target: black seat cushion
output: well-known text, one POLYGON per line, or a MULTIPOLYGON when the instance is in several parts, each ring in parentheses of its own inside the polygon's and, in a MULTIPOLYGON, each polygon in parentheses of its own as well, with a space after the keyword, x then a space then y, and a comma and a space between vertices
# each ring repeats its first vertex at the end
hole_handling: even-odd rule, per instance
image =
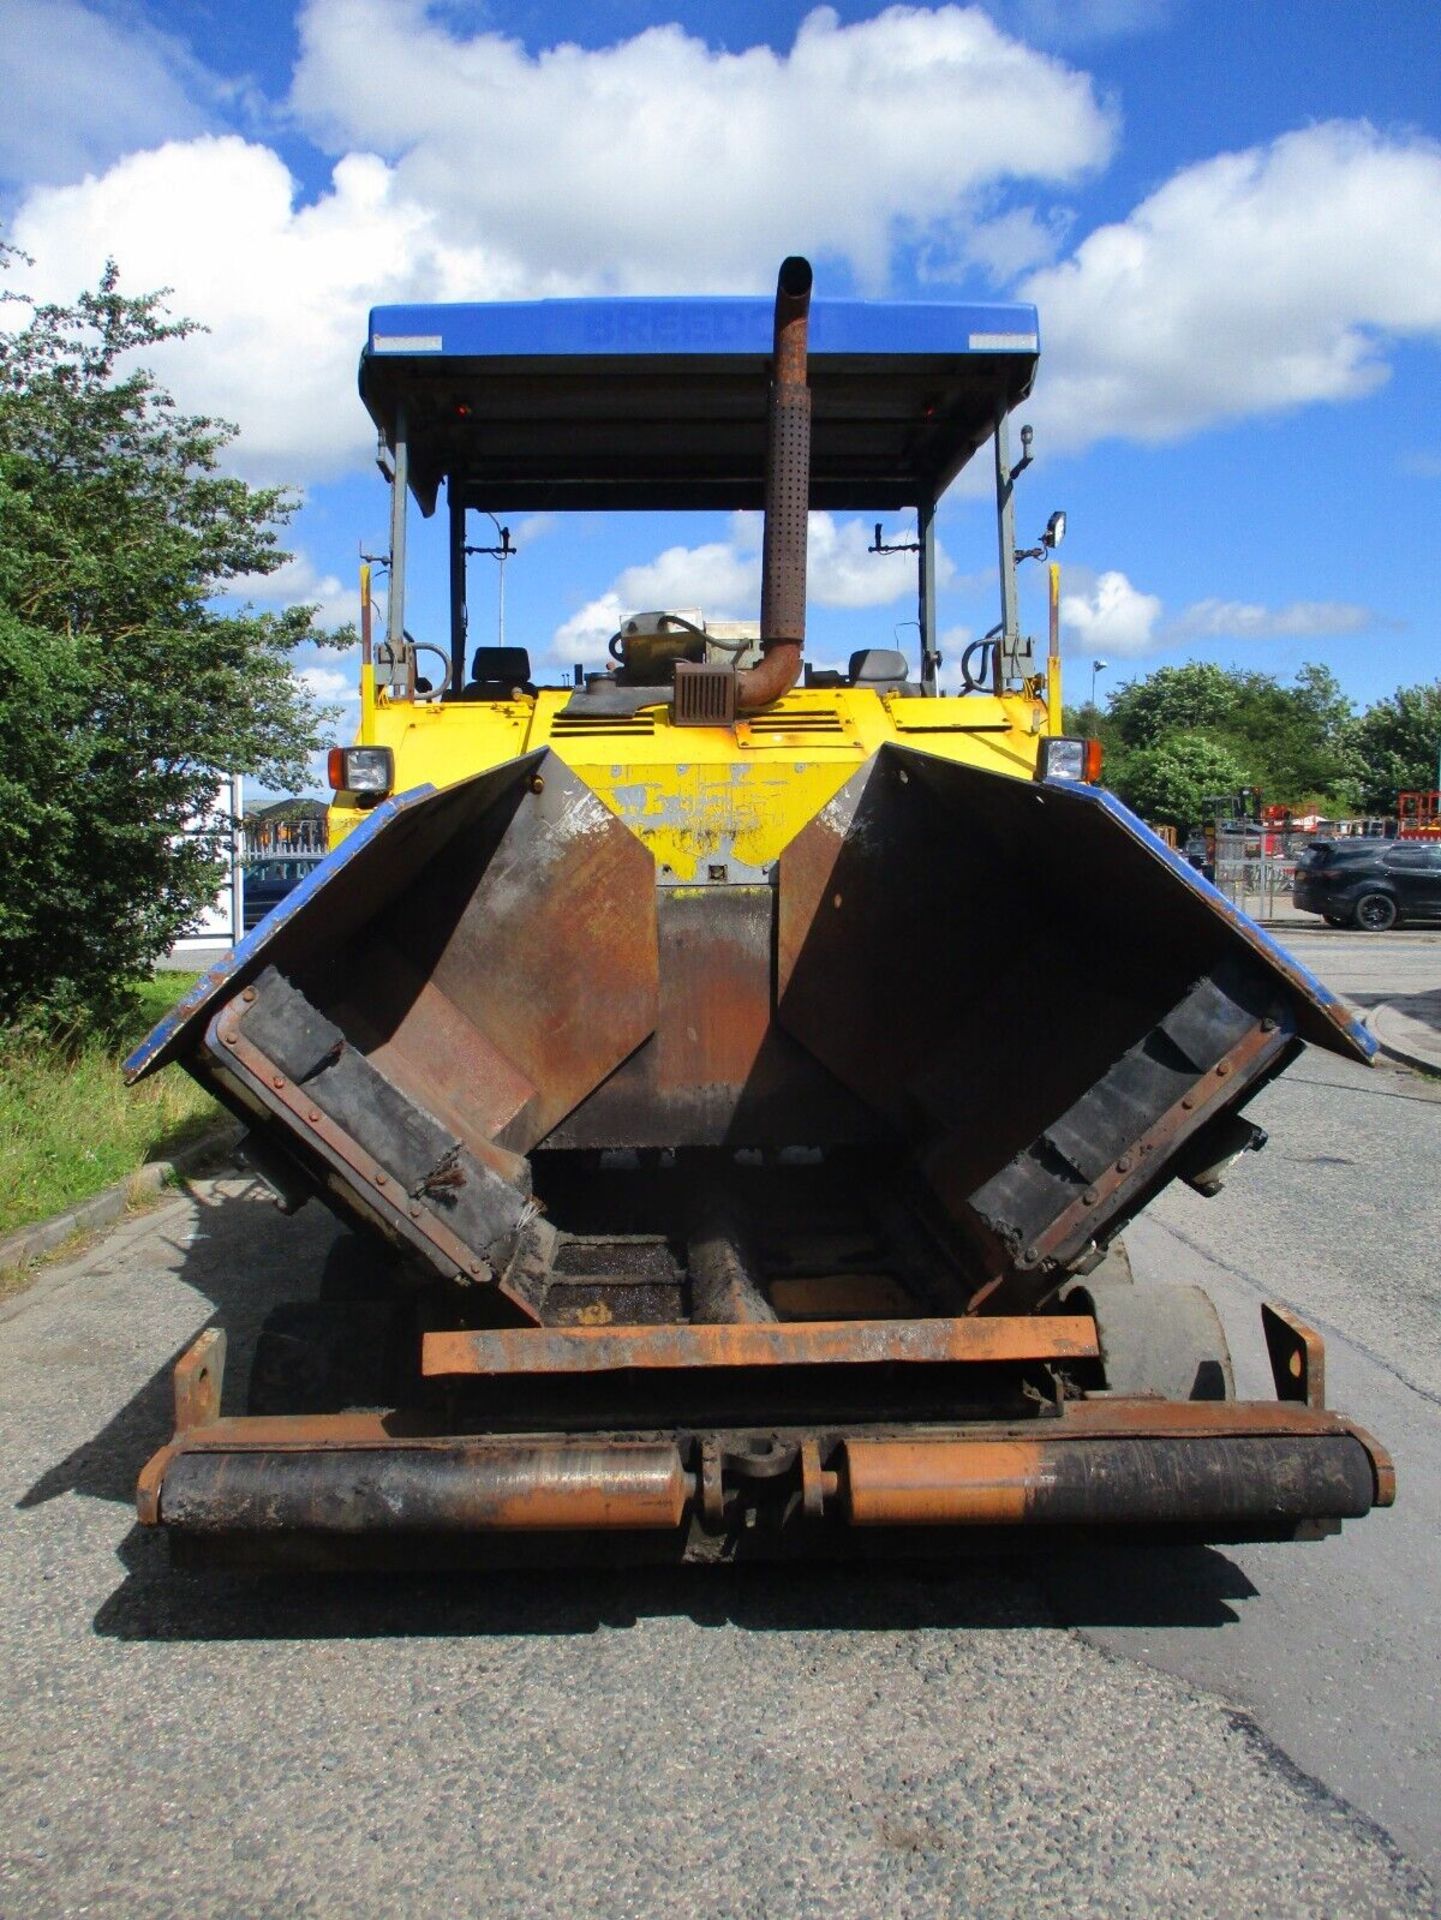
POLYGON ((904 687, 907 677, 907 665, 905 657, 900 651, 888 649, 863 649, 850 655, 848 674, 851 685, 898 687, 904 687))
POLYGON ((528 650, 522 647, 483 646, 476 649, 471 666, 471 680, 480 683, 504 683, 509 687, 525 686, 531 680, 531 667, 528 650))

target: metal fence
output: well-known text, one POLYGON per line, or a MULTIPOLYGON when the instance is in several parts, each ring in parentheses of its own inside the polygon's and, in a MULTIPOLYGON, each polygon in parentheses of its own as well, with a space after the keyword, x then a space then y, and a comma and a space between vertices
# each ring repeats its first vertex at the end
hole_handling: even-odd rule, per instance
POLYGON ((1308 842, 1305 835, 1290 836, 1270 831, 1253 830, 1249 832, 1221 832, 1216 837, 1215 885, 1227 898, 1255 918, 1272 918, 1289 904, 1300 852, 1308 842))
POLYGON ((1254 825, 1225 827, 1216 832, 1214 881, 1221 893, 1256 919, 1288 917, 1298 864, 1305 851, 1322 840, 1386 840, 1388 823, 1383 817, 1332 822, 1317 832, 1254 825))

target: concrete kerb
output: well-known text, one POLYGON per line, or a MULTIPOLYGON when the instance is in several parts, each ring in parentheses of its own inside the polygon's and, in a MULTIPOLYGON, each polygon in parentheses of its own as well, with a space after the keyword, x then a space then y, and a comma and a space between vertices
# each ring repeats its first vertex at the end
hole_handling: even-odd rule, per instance
MULTIPOLYGON (((1400 1064, 1430 1075, 1441 1075, 1441 990, 1408 997, 1403 1006, 1388 1002, 1378 1005, 1363 1016, 1364 1023, 1374 1035, 1381 1053, 1400 1064)), ((1318 916, 1296 914, 1262 919, 1257 923, 1284 942, 1287 932, 1321 933, 1323 925, 1318 916)), ((1417 940, 1434 936, 1434 928, 1403 928, 1386 934, 1388 943, 1406 939, 1408 935, 1417 940)))
POLYGON ((1407 997, 1403 1004, 1385 1002, 1370 1010, 1365 1019, 1382 1053, 1390 1058, 1424 1073, 1441 1076, 1441 989, 1407 997))
POLYGON ((9 1279, 26 1266, 48 1255, 79 1234, 95 1231, 116 1221, 130 1209, 156 1196, 171 1180, 227 1157, 241 1137, 241 1127, 227 1120, 176 1152, 173 1159, 146 1163, 122 1181, 95 1196, 44 1221, 33 1223, 0 1239, 0 1279, 9 1279))

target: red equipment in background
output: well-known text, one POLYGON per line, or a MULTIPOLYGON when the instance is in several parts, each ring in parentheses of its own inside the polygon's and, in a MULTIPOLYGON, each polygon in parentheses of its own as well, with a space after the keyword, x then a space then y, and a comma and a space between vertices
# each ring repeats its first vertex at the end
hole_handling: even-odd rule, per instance
POLYGON ((1397 804, 1398 826, 1398 837, 1402 839, 1428 839, 1441 838, 1441 791, 1431 790, 1400 791, 1397 804))

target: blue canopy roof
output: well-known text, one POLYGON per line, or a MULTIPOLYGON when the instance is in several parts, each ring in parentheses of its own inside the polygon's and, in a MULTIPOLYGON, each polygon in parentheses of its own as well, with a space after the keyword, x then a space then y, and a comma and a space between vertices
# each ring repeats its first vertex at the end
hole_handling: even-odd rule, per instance
MULTIPOLYGON (((396 305, 371 309, 366 357, 457 358, 623 355, 770 354, 774 304, 769 298, 667 298, 554 300, 481 304, 396 305)), ((816 300, 811 307, 809 334, 812 354, 859 354, 891 357, 1037 351, 1037 316, 1034 306, 816 300)))
MULTIPOLYGON (((403 407, 416 497, 429 512, 444 478, 468 505, 495 510, 615 507, 757 507, 763 500, 766 396, 774 307, 764 298, 647 298, 380 307, 373 310, 359 376, 362 396, 377 426, 392 440, 403 407)), ((813 395, 812 505, 839 508, 898 508, 942 491, 1007 410, 1029 393, 1038 355, 1037 316, 1032 306, 815 301, 811 307, 809 376, 813 395)))

